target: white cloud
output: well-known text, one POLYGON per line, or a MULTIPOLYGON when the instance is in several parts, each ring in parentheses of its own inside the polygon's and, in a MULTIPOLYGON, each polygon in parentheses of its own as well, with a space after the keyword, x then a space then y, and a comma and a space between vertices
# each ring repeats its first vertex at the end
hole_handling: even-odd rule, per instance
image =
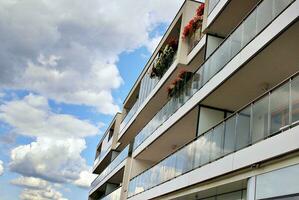
POLYGON ((50 184, 46 181, 38 178, 30 177, 26 177, 22 176, 16 179, 11 180, 11 184, 12 184, 23 187, 28 187, 34 189, 46 189, 49 185, 50 184))
POLYGON ((116 65, 119 54, 125 51, 131 51, 142 46, 146 46, 151 50, 155 47, 157 38, 153 39, 149 38, 149 32, 162 23, 169 23, 177 11, 183 0, 139 0, 106 1, 104 0, 83 2, 79 0, 49 1, 32 0, 21 1, 1 0, 0 5, 0 38, 2 42, 0 48, 0 88, 6 88, 25 89, 39 93, 44 96, 60 102, 96 107, 98 111, 107 114, 114 114, 118 109, 111 92, 120 86, 123 82, 116 65))
POLYGON ((64 199, 62 194, 51 187, 50 186, 44 189, 25 189, 21 192, 20 197, 21 200, 67 200, 65 197, 64 199))
POLYGON ((93 175, 90 171, 82 171, 80 174, 80 178, 75 181, 74 180, 74 184, 80 187, 85 188, 89 188, 94 179, 97 177, 94 173, 93 175))
POLYGON ((85 160, 81 155, 86 146, 84 137, 96 135, 100 128, 70 115, 54 113, 48 105, 48 99, 70 104, 90 106, 105 114, 113 114, 120 109, 111 93, 120 87, 123 82, 117 64, 120 54, 144 46, 152 52, 160 37, 150 38, 149 33, 162 23, 169 23, 183 0, 138 0, 106 1, 102 0, 94 1, 68 0, 59 1, 43 0, 31 0, 23 1, 1 0, 0 5, 0 63, 0 89, 24 89, 39 95, 29 95, 20 100, 6 101, 1 101, 0 112, 0 120, 11 126, 14 133, 37 138, 34 142, 14 148, 11 152, 10 170, 18 173, 28 178, 15 179, 15 184, 23 184, 25 188, 19 198, 23 200, 41 200, 45 199, 64 200, 62 194, 49 186, 39 189, 33 188, 40 180, 56 183, 71 183, 81 187, 87 187, 91 180, 85 160))
POLYGON ((0 160, 0 176, 3 175, 4 172, 3 161, 0 160))
POLYGON ((11 161, 9 165, 11 171, 16 172, 25 176, 33 177, 37 177, 48 181, 55 182, 64 183, 71 182, 75 181, 80 178, 80 173, 87 168, 85 161, 80 155, 82 151, 86 148, 84 139, 67 139, 61 140, 46 138, 37 138, 37 141, 27 145, 22 145, 16 148, 11 151, 11 161))
POLYGON ((162 36, 157 36, 149 40, 147 44, 146 45, 148 49, 152 54, 161 40, 162 38, 162 36))
POLYGON ((8 124, 15 129, 17 133, 22 135, 38 137, 63 138, 82 138, 88 136, 96 135, 99 131, 97 127, 93 125, 86 121, 81 120, 70 115, 62 114, 58 114, 51 112, 47 99, 41 96, 29 94, 22 99, 6 102, 0 106, 0 120, 8 124))
MULTIPOLYGON (((10 170, 27 177, 33 177, 42 179, 53 182, 66 183, 72 183, 80 178, 81 172, 87 170, 85 159, 81 155, 82 151, 86 148, 85 137, 94 135, 99 132, 98 127, 93 125, 86 121, 83 121, 70 115, 58 114, 52 112, 47 100, 44 97, 30 94, 21 99, 7 102, 0 106, 0 119, 12 127, 15 133, 36 138, 36 141, 30 143, 30 144, 18 146, 11 151, 11 160, 9 164, 10 170)), ((80 180, 78 185, 83 182, 80 180)))

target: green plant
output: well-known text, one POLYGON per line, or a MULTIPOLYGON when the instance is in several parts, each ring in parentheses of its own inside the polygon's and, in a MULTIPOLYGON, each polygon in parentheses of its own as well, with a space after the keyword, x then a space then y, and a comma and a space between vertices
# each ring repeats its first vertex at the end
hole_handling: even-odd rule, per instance
POLYGON ((159 51, 158 56, 158 57, 156 60, 156 61, 151 70, 150 77, 153 78, 158 77, 160 80, 164 74, 170 66, 172 64, 175 54, 177 50, 178 44, 176 39, 170 39, 163 49, 163 51, 159 51))

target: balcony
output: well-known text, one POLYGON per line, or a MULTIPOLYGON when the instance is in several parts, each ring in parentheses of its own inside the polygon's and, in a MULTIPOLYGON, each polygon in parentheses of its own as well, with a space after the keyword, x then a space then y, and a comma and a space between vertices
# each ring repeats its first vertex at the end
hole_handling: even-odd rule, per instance
MULTIPOLYGON (((136 98, 129 104, 133 104, 126 115, 121 123, 120 128, 120 133, 118 138, 120 139, 128 128, 132 122, 135 115, 139 114, 144 107, 144 103, 149 101, 152 96, 157 92, 163 83, 167 78, 170 75, 169 70, 174 70, 177 65, 177 59, 176 57, 178 49, 179 34, 178 27, 180 27, 180 20, 175 26, 174 30, 170 33, 167 39, 161 47, 161 49, 152 62, 149 68, 143 77, 139 85, 131 98, 136 98)), ((125 141, 120 143, 126 143, 125 141)))
POLYGON ((122 187, 119 187, 118 189, 109 194, 102 198, 98 199, 99 200, 120 200, 122 187))
POLYGON ((111 140, 104 146, 106 147, 102 150, 101 151, 97 158, 95 159, 93 167, 93 171, 95 171, 95 170, 102 161, 107 155, 109 152, 111 148, 112 142, 112 140, 111 140))
MULTIPOLYGON (((196 138, 196 139, 161 161, 157 164, 131 180, 129 186, 128 198, 148 190, 189 172, 199 168, 203 168, 207 164, 212 163, 221 158, 225 158, 232 153, 237 152, 250 146, 254 147, 256 144, 275 136, 281 135, 299 124, 299 77, 298 73, 269 91, 246 106, 196 138)), ((298 148, 298 142, 294 145, 298 148)), ((242 166, 245 167, 243 162, 242 166)), ((293 151, 294 149, 288 150, 293 151)))
POLYGON ((254 9, 260 0, 241 0, 243 1, 235 0, 210 0, 209 3, 208 7, 207 26, 205 32, 206 33, 212 34, 212 35, 224 38, 230 33, 251 10, 254 9), (212 3, 212 6, 209 4, 212 3))
MULTIPOLYGON (((178 96, 170 99, 165 105, 143 129, 138 134, 135 139, 134 146, 134 150, 138 149, 144 141, 148 138, 179 109, 196 93, 208 83, 220 71, 254 39, 281 13, 294 1, 280 1, 280 3, 273 1, 261 1, 254 10, 252 10, 242 22, 222 43, 211 55, 199 69, 199 70, 194 73, 192 79, 184 85, 185 87, 178 96)), ((143 150, 139 149, 137 153, 133 152, 133 157, 143 150)), ((223 99, 219 95, 218 98, 223 99)))
POLYGON ((122 166, 121 163, 128 157, 129 153, 129 146, 127 146, 105 169, 92 183, 91 186, 90 194, 91 194, 97 190, 97 188, 98 188, 105 183, 105 180, 107 180, 113 176, 119 169, 117 168, 121 167, 124 167, 124 165, 122 166))
POLYGON ((150 78, 149 74, 146 74, 141 81, 140 91, 139 98, 138 98, 121 123, 120 128, 120 130, 124 130, 123 129, 128 123, 137 111, 140 106, 144 101, 156 85, 158 83, 159 79, 157 78, 150 78))

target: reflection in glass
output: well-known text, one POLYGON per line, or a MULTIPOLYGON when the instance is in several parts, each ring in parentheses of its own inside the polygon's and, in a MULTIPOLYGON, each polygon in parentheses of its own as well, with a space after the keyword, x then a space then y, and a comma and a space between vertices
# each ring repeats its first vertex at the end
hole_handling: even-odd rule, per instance
POLYGON ((222 124, 216 127, 211 135, 210 154, 210 160, 214 160, 220 158, 223 154, 223 149, 224 131, 224 125, 222 124))
POLYGON ((272 19, 273 1, 271 1, 267 0, 263 1, 257 9, 257 30, 258 32, 262 30, 272 19))
POLYGON ((265 97, 259 101, 253 104, 252 123, 252 143, 254 143, 262 139, 266 136, 267 136, 268 130, 268 115, 269 101, 269 97, 267 96, 265 97))
POLYGON ((253 39, 256 34, 256 15, 257 11, 255 9, 246 19, 243 24, 243 38, 242 47, 246 46, 246 44, 247 44, 253 39))
POLYGON ((256 183, 256 195, 257 199, 271 198, 274 197, 288 195, 295 194, 299 193, 298 174, 299 176, 299 165, 295 165, 285 168, 281 169, 267 173, 257 176, 256 183))
POLYGON ((236 150, 238 150, 247 146, 250 144, 250 139, 249 141, 250 135, 250 121, 251 111, 250 107, 247 108, 238 113, 237 117, 236 136, 237 140, 236 145, 236 150))
POLYGON ((208 163, 210 160, 209 161, 210 149, 211 135, 212 131, 210 131, 210 132, 206 134, 201 137, 202 141, 202 145, 200 153, 201 157, 200 161, 201 160, 200 164, 201 166, 208 163))
POLYGON ((288 124, 289 120, 289 84, 287 84, 282 87, 280 87, 274 91, 270 94, 270 134, 273 134, 279 131, 288 124))
POLYGON ((291 111, 292 115, 292 123, 299 121, 299 77, 297 77, 292 80, 291 94, 292 98, 291 100, 292 112, 291 111))
POLYGON ((225 155, 230 153, 234 151, 235 147, 236 139, 236 116, 232 117, 225 122, 225 130, 224 147, 224 153, 225 155))

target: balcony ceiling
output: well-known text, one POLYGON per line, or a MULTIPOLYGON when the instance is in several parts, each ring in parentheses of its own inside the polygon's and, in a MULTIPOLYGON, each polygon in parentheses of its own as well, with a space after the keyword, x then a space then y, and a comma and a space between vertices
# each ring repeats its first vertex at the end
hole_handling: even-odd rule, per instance
POLYGON ((298 54, 299 50, 299 40, 298 36, 299 28, 299 22, 294 23, 288 30, 284 32, 276 39, 256 56, 254 57, 230 78, 226 81, 206 98, 203 100, 202 104, 219 108, 222 108, 235 111, 246 104, 250 102, 260 95, 261 95, 267 90, 281 82, 299 70, 299 58, 298 54))
POLYGON ((207 33, 215 34, 222 37, 226 37, 241 21, 259 1, 260 0, 231 0, 226 6, 226 8, 221 12, 220 13, 212 23, 206 30, 207 33))
POLYGON ((198 107, 196 107, 174 125, 162 135, 139 154, 136 158, 139 159, 153 161, 157 162, 169 154, 175 151, 180 147, 188 142, 194 138, 195 138, 196 133, 198 112, 198 107))

